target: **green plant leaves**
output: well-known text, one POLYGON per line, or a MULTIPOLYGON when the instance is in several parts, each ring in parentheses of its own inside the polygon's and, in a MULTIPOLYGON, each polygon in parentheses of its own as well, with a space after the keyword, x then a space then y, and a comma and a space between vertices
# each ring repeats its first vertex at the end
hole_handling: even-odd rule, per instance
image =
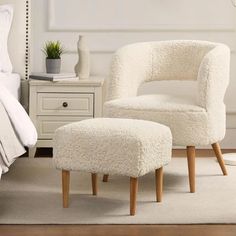
POLYGON ((42 51, 43 51, 46 56, 47 59, 59 59, 61 58, 61 54, 64 53, 64 50, 60 42, 59 41, 53 42, 55 41, 50 41, 46 42, 44 47, 42 51))

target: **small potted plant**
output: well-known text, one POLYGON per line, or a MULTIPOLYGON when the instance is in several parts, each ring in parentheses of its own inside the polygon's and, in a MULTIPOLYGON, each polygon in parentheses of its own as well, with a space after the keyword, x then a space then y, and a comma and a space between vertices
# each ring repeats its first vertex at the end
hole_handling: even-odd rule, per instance
POLYGON ((55 41, 48 41, 45 45, 43 49, 43 51, 46 56, 46 72, 49 73, 58 74, 60 73, 61 63, 61 54, 63 54, 64 50, 60 42, 59 41, 53 42, 55 41))

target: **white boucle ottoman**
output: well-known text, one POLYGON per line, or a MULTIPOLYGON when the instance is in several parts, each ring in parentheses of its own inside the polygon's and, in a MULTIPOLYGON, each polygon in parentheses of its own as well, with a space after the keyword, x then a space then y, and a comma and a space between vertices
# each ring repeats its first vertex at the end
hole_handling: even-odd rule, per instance
POLYGON ((56 168, 62 170, 63 207, 68 207, 69 189, 69 181, 70 171, 84 171, 92 173, 92 182, 93 194, 97 195, 97 173, 105 173, 106 177, 110 174, 114 174, 130 176, 130 214, 135 215, 136 196, 138 184, 138 177, 142 176, 152 171, 156 171, 156 188, 157 201, 161 202, 163 175, 163 166, 167 165, 171 160, 172 140, 171 132, 169 128, 155 122, 141 120, 125 119, 103 118, 97 118, 95 119, 90 119, 74 123, 61 127, 55 131, 53 154, 53 160, 56 168))

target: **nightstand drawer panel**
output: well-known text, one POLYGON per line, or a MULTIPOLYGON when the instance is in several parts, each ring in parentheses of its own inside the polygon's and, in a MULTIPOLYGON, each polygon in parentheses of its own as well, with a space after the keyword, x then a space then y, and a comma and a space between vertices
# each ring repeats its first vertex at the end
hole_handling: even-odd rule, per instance
POLYGON ((65 115, 86 116, 93 116, 93 94, 85 93, 87 94, 77 93, 38 93, 38 106, 37 111, 38 115, 65 115))
POLYGON ((91 117, 63 117, 45 116, 38 116, 37 123, 38 128, 37 126, 38 135, 40 139, 52 139, 54 134, 55 130, 60 127, 70 123, 80 121, 86 119, 93 118, 91 117))

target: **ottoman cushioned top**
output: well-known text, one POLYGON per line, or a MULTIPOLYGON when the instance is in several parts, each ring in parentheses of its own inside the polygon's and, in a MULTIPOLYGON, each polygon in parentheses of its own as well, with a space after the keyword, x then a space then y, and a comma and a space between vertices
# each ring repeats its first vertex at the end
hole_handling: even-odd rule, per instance
POLYGON ((134 177, 138 177, 163 166, 169 163, 171 158, 172 141, 172 137, 170 129, 163 125, 154 122, 148 121, 128 119, 104 118, 97 118, 95 119, 90 119, 74 123, 61 127, 56 130, 54 138, 53 160, 57 168, 65 170, 79 170, 94 173, 117 174, 134 177))

